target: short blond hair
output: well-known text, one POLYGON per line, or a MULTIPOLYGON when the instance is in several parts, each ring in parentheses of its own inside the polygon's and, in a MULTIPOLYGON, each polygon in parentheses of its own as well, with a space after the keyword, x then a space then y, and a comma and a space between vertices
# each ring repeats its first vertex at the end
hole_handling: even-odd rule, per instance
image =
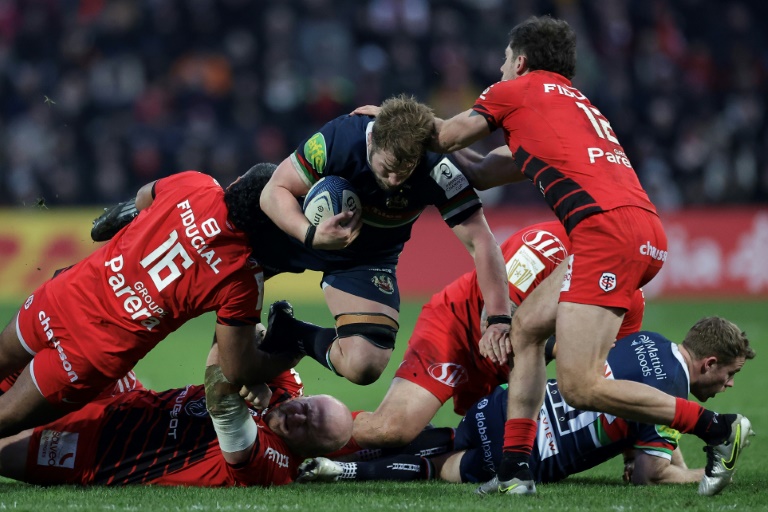
POLYGON ((701 319, 688 331, 682 344, 695 358, 699 359, 714 356, 723 364, 730 364, 739 357, 743 357, 748 360, 755 358, 755 352, 750 346, 746 334, 735 324, 721 317, 714 316, 701 319))
POLYGON ((415 166, 424 154, 435 131, 433 111, 427 105, 420 103, 412 96, 402 94, 388 99, 382 103, 380 111, 373 126, 372 135, 372 141, 373 151, 385 150, 392 153, 397 165, 408 164, 415 166))

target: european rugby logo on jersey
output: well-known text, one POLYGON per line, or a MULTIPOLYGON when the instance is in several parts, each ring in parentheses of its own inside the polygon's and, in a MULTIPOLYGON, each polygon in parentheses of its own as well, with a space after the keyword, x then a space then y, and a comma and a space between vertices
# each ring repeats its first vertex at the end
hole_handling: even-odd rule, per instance
POLYGON ((545 266, 532 250, 525 246, 521 246, 510 260, 506 261, 506 270, 509 283, 511 284, 523 293, 527 292, 535 280, 536 276, 544 270, 545 266))
POLYGON ((326 143, 323 134, 318 132, 314 135, 305 143, 303 152, 306 159, 318 174, 322 175, 327 161, 327 156, 326 143))
POLYGON ((430 172, 432 178, 443 190, 448 200, 469 186, 469 182, 457 167, 453 163, 449 158, 445 157, 434 166, 430 172))
POLYGON ((41 434, 38 452, 37 464, 42 466, 73 469, 74 467, 79 434, 70 432, 63 432, 52 430, 44 430, 41 434))

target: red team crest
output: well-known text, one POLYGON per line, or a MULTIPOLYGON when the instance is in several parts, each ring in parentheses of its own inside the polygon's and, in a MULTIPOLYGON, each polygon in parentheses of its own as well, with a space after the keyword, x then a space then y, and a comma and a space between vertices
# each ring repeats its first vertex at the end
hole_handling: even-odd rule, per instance
POLYGON ((617 284, 617 279, 615 274, 608 272, 604 272, 601 277, 599 283, 601 289, 605 292, 609 292, 616 288, 617 284))

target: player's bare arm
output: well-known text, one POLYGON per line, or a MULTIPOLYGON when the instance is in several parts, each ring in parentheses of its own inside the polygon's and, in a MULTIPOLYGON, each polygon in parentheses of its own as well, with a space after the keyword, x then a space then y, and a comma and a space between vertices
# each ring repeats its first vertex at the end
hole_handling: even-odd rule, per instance
POLYGON ((468 148, 461 149, 453 154, 463 172, 474 188, 478 190, 487 190, 497 186, 524 181, 527 179, 520 171, 507 145, 495 149, 484 156, 468 148))
POLYGON ((466 147, 479 140, 489 135, 491 131, 485 119, 471 108, 447 120, 435 118, 435 134, 431 142, 430 150, 440 153, 450 153, 466 147))
POLYGON ((479 286, 484 298, 487 315, 491 320, 482 336, 481 343, 495 347, 494 351, 507 354, 512 351, 511 343, 508 336, 510 329, 511 311, 504 259, 498 244, 489 227, 481 208, 463 222, 453 228, 454 234, 460 239, 474 259, 479 286))
POLYGON ((689 469, 686 467, 673 464, 670 460, 638 451, 635 460, 631 483, 638 485, 670 484, 677 483, 695 483, 700 481, 704 473, 704 469, 689 469))
MULTIPOLYGON (((258 434, 255 422, 251 418, 247 405, 238 392, 239 387, 231 383, 224 375, 219 365, 214 363, 206 367, 205 380, 206 406, 214 425, 219 442, 223 457, 227 463, 234 465, 246 462, 249 458, 258 434)), ((209 355, 209 364, 212 359, 209 355)))
POLYGON ((272 177, 264 188, 260 198, 260 206, 275 224, 288 234, 300 241, 305 242, 317 249, 333 250, 342 249, 352 243, 359 233, 362 223, 361 212, 343 212, 321 223, 316 229, 313 237, 308 241, 307 235, 311 225, 308 219, 304 215, 299 203, 296 198, 306 195, 310 187, 301 177, 290 158, 286 158, 277 168, 272 177))
POLYGON ((228 381, 237 385, 239 391, 241 386, 253 387, 273 379, 283 372, 293 367, 298 361, 297 357, 284 354, 269 354, 258 349, 261 331, 253 326, 229 326, 216 323, 216 340, 218 347, 217 363, 228 381))

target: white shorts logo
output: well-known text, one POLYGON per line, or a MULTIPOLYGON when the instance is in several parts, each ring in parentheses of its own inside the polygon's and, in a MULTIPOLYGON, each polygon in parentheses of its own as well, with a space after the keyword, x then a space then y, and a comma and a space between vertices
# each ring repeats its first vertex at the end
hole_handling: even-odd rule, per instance
POLYGON ((573 265, 574 259, 574 255, 570 255, 568 258, 568 263, 566 273, 564 277, 560 292, 569 292, 572 278, 573 265))
POLYGON ((454 363, 436 363, 431 365, 428 369, 429 374, 436 380, 441 383, 450 387, 455 387, 465 382, 468 378, 466 371, 462 366, 454 363))
POLYGON ((63 432, 49 430, 44 430, 41 434, 37 461, 38 465, 43 466, 74 469, 79 433, 63 432))
POLYGON ((617 279, 615 274, 608 272, 604 272, 601 277, 599 281, 599 285, 601 289, 605 292, 609 292, 617 287, 617 279))

